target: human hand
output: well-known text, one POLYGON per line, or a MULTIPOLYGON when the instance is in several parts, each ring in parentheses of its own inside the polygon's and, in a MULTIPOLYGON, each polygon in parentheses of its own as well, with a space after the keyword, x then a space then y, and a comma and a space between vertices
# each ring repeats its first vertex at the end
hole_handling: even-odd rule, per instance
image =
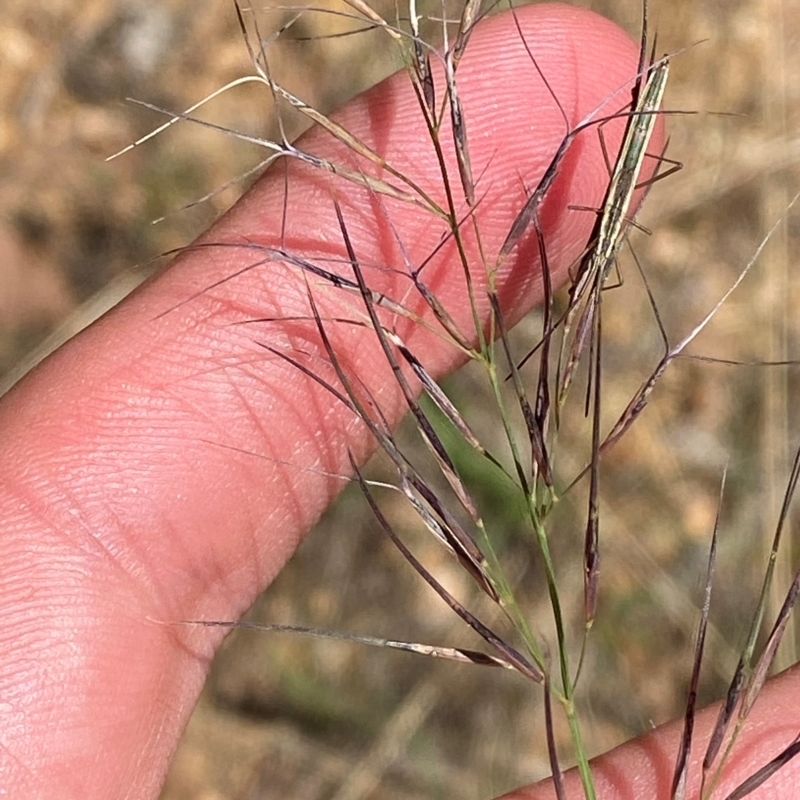
MULTIPOLYGON (((368 434, 321 389, 258 348, 248 327, 228 324, 250 318, 306 313, 305 287, 289 272, 268 264, 216 285, 254 261, 252 250, 237 248, 191 248, 165 272, 34 371, 3 400, 0 416, 3 455, 0 484, 0 637, 0 790, 19 798, 155 798, 221 632, 153 625, 149 620, 234 619, 275 575, 339 488, 338 481, 284 464, 321 464, 329 474, 348 471, 348 450, 363 460, 371 450, 368 434), (261 460, 208 444, 210 439, 284 460, 261 460)), ((487 169, 480 180, 486 192, 478 210, 487 248, 497 250, 523 200, 525 188, 541 174, 563 136, 563 122, 548 96, 530 97, 519 77, 531 64, 509 17, 495 19, 475 33, 463 66, 462 89, 474 162, 487 169)), ((634 73, 637 53, 632 43, 610 24, 573 8, 537 6, 518 12, 542 67, 574 123, 634 73)), ((405 78, 399 78, 349 105, 339 119, 425 183, 436 169, 405 78)), ((588 237, 589 217, 567 213, 567 205, 599 206, 608 176, 594 136, 580 141, 553 190, 546 222, 551 268, 561 281, 588 237)), ((667 796, 678 730, 667 726, 596 761, 601 798, 667 796)), ((344 255, 327 180, 293 162, 284 239, 293 251, 311 255, 344 255)), ((763 764, 794 735, 793 698, 800 690, 796 673, 785 674, 765 691, 726 778, 731 786, 763 764)), ((284 202, 283 172, 273 169, 202 241, 279 243, 284 202)), ((393 240, 367 192, 350 189, 341 202, 358 254, 365 262, 386 263, 393 240)), ((510 318, 519 318, 541 295, 529 259, 510 257, 503 270, 500 293, 510 318)), ((406 207, 391 219, 415 264, 429 254, 438 234, 406 207)), ((351 368, 376 390, 386 367, 372 342, 356 334, 346 341, 351 368)), ((426 273, 450 309, 462 295, 461 277, 442 252, 426 273)), ((423 334, 414 345, 438 377, 459 365, 452 351, 423 334)), ((396 420, 402 412, 401 398, 388 382, 381 390, 384 411, 396 420)), ((304 141, 313 152, 347 157, 318 131, 304 141)), ((793 797, 790 767, 776 778, 784 787, 783 797, 793 797)), ((517 796, 552 797, 552 788, 540 785, 517 796)), ((698 736, 708 731, 711 716, 698 718, 698 736)))

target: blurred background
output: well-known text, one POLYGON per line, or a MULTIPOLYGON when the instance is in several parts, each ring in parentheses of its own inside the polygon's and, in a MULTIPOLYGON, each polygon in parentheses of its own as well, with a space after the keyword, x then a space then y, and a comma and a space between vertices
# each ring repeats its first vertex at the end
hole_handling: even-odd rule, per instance
MULTIPOLYGON (((182 110, 228 81, 253 71, 229 0, 5 0, 0 9, 0 383, 6 389, 35 359, 110 307, 157 267, 159 254, 188 243, 238 197, 248 180, 235 180, 260 160, 257 149, 198 126, 183 123, 109 164, 105 159, 164 121, 161 115, 125 100, 132 97, 170 110, 182 110)), ((702 700, 722 695, 746 632, 798 434, 797 370, 680 361, 668 371, 645 415, 608 457, 603 493, 604 568, 600 615, 593 631, 580 702, 590 751, 596 753, 682 712, 700 587, 722 470, 730 465, 708 656, 703 673, 702 700)), ((236 632, 223 646, 173 765, 163 800, 488 797, 549 772, 541 725, 541 693, 512 674, 298 636, 236 632)), ((681 51, 673 63, 665 109, 690 113, 669 118, 670 154, 684 170, 653 188, 632 237, 673 343, 692 328, 730 284, 800 187, 800 1, 791 0, 650 0, 650 16, 660 52, 681 51)), ((349 490, 308 538, 296 557, 254 608, 253 617, 439 644, 475 646, 474 637, 436 600, 378 532, 357 493, 349 490)), ((800 213, 795 209, 776 233, 754 271, 693 348, 694 353, 754 361, 800 358, 797 315, 800 213)), ((270 63, 276 79, 323 112, 331 110, 400 66, 376 32, 344 35, 354 24, 332 14, 306 13, 269 46, 270 63)), ((605 297, 607 406, 621 409, 661 355, 657 330, 632 262, 623 256, 624 285, 605 297)), ((539 632, 550 630, 539 573, 507 489, 479 473, 471 475, 539 632)), ((554 548, 570 619, 580 612, 582 577, 579 559, 583 509, 580 498, 558 509, 554 548)), ((278 132, 268 93, 244 87, 216 99, 202 116, 237 131, 273 136, 278 132)), ((638 39, 641 11, 639 0, 580 2, 616 21, 638 39)), ((430 542, 419 540, 423 557, 469 597, 465 579, 430 542)), ((454 395, 481 408, 477 374, 466 371, 450 383, 454 395)), ((297 13, 284 6, 258 11, 262 32, 277 30, 297 13)), ((798 559, 788 548, 779 580, 785 591, 798 559)), ((781 663, 796 659, 796 635, 790 632, 781 663)), ((402 527, 407 510, 398 506, 394 520, 402 527)), ((393 3, 375 9, 393 19, 393 3)), ((290 135, 302 128, 288 117, 290 135)))

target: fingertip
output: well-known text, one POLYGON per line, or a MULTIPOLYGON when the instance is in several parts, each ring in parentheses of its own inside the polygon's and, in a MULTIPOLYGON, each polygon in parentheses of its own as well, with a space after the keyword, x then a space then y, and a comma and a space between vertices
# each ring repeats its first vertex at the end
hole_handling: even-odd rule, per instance
MULTIPOLYGON (((639 56, 639 46, 618 26, 591 11, 559 4, 540 4, 487 18, 475 27, 457 74, 458 94, 463 105, 468 155, 475 183, 476 211, 484 253, 470 252, 470 268, 480 287, 517 215, 540 182, 565 138, 580 123, 617 112, 629 103, 639 56)), ((427 209, 378 196, 368 188, 347 184, 305 164, 292 163, 289 191, 276 190, 284 176, 269 175, 230 218, 230 230, 264 242, 280 241, 306 253, 318 252, 328 257, 343 246, 331 196, 335 195, 342 207, 356 254, 366 264, 385 264, 400 270, 425 263, 427 276, 455 318, 469 324, 470 312, 454 247, 440 246, 447 229, 427 209), (314 219, 313 236, 308 235, 308 220, 314 219)), ((458 172, 448 114, 443 115, 437 152, 408 75, 402 71, 358 98, 335 116, 335 121, 448 211, 445 180, 456 195, 456 214, 463 218, 468 211, 456 178, 458 172)), ((546 194, 542 215, 549 267, 556 285, 566 279, 567 271, 585 247, 596 217, 585 209, 600 208, 610 175, 596 125, 591 125, 573 140, 558 164, 557 178, 546 194)), ((531 231, 502 270, 499 293, 512 319, 517 319, 542 297, 538 247, 531 231)), ((317 128, 298 143, 316 157, 373 175, 376 169, 326 132, 317 128)), ((605 150, 613 155, 620 142, 626 121, 622 118, 604 126, 605 150)), ((441 63, 433 62, 437 102, 441 104, 446 85, 441 63)), ((385 169, 378 177, 392 177, 385 169)))

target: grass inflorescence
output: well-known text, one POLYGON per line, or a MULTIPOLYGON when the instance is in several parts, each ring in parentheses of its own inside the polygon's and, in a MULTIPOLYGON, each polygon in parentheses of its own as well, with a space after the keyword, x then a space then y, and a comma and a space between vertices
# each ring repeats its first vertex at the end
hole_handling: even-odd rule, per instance
MULTIPOLYGON (((282 361, 359 419, 380 455, 372 471, 361 468, 355 455, 332 480, 357 484, 375 523, 353 510, 354 492, 342 500, 352 527, 377 528, 403 558, 398 559, 375 538, 336 539, 341 552, 324 565, 330 585, 308 593, 322 623, 305 628, 285 599, 263 602, 271 620, 289 617, 290 624, 202 620, 209 625, 313 633, 318 663, 312 668, 288 646, 287 660, 298 658, 296 674, 256 660, 255 669, 287 680, 290 714, 275 709, 269 688, 215 674, 210 691, 220 704, 249 710, 252 716, 294 718, 293 733, 351 727, 368 754, 356 779, 341 780, 335 797, 363 797, 399 758, 388 755, 392 741, 406 749, 427 714, 444 730, 504 712, 503 703, 523 709, 504 734, 493 728, 498 748, 539 743, 525 777, 552 772, 559 787, 562 767, 577 765, 586 798, 595 797, 590 758, 605 743, 646 727, 648 705, 636 697, 638 680, 614 680, 616 627, 635 643, 624 670, 659 673, 659 652, 647 653, 648 636, 671 636, 689 690, 681 749, 676 755, 673 797, 684 797, 702 671, 711 669, 715 688, 729 681, 728 694, 702 765, 703 797, 715 797, 724 765, 771 666, 795 600, 799 578, 783 574, 777 609, 770 606, 781 543, 791 519, 790 504, 799 470, 795 459, 746 636, 713 620, 716 553, 726 538, 726 504, 737 466, 730 467, 729 488, 709 505, 724 471, 721 458, 705 468, 706 492, 689 493, 697 508, 693 542, 676 544, 641 529, 671 524, 639 512, 639 531, 619 532, 635 515, 614 482, 636 483, 630 462, 647 445, 627 441, 646 422, 642 413, 673 370, 719 370, 695 344, 750 272, 781 221, 733 266, 735 276, 688 315, 670 319, 650 263, 620 266, 640 199, 674 164, 651 142, 667 106, 664 97, 674 58, 653 50, 644 25, 638 70, 579 121, 569 122, 524 26, 515 29, 530 58, 531 74, 546 87, 564 122, 561 142, 536 182, 521 174, 525 197, 505 235, 497 242, 483 230, 487 164, 474 161, 460 71, 476 26, 492 10, 470 0, 462 8, 409 6, 383 15, 361 0, 340 7, 286 9, 276 29, 238 1, 232 6, 255 71, 206 99, 248 83, 262 87, 278 112, 275 138, 199 123, 257 147, 264 155, 248 174, 294 161, 318 174, 339 229, 334 257, 304 252, 289 241, 203 243, 210 248, 244 248, 253 254, 248 270, 282 270, 302 287, 307 306, 292 319, 242 318, 264 359, 282 361), (391 159, 286 86, 273 72, 270 47, 310 17, 322 16, 350 26, 336 34, 374 36, 406 70, 439 172, 433 185, 391 159), (321 689, 316 673, 343 659, 352 673, 369 675, 357 656, 330 649, 341 607, 354 606, 349 628, 369 625, 361 616, 390 583, 406 583, 403 561, 421 576, 429 594, 403 588, 404 609, 389 635, 351 634, 351 640, 458 662, 388 669, 386 681, 366 679, 392 719, 381 732, 373 728, 370 700, 355 700, 351 712, 321 689), (607 157, 608 187, 596 207, 569 212, 594 220, 565 292, 553 286, 545 207, 572 147, 585 139, 600 142, 607 157), (498 280, 509 261, 524 262, 544 300, 514 333, 498 280), (368 196, 396 260, 385 264, 361 253, 349 194, 353 190, 368 196), (442 381, 419 348, 433 338, 469 365, 461 381, 442 381), (626 351, 620 332, 631 290, 651 318, 643 346, 626 351), (393 221, 405 206, 431 227, 434 244, 422 258, 393 221), (353 371, 346 345, 353 337, 382 353, 382 383, 353 371), (343 155, 339 160, 305 149, 292 118, 323 128, 343 155), (437 293, 436 261, 445 250, 462 275, 458 303, 437 293), (503 667, 454 687, 434 688, 427 672, 503 667), (665 552, 692 564, 668 579, 651 563, 665 552), (515 678, 502 672, 518 673, 510 696, 493 708, 489 684, 515 678), (627 585, 638 570, 659 577, 659 586, 627 585), (365 590, 348 588, 354 563, 367 573, 365 590), (433 607, 429 589, 462 621, 460 626, 433 607), (436 712, 447 692, 453 692, 458 712, 436 712), (398 402, 409 410, 399 432, 392 424, 398 402), (707 649, 724 651, 718 666, 706 667, 707 649), (275 327, 290 322, 293 336, 273 335, 275 327), (624 288, 614 291, 617 272, 626 273, 624 288), (630 609, 639 594, 649 612, 630 609), (689 620, 697 631, 691 657, 689 620), (606 712, 612 700, 629 711, 606 712), (707 562, 702 597, 696 586, 707 562)), ((728 797, 744 797, 796 753, 798 743, 793 742, 728 797)), ((170 117, 165 127, 194 119, 206 100, 170 117)), ((318 796, 329 796, 337 772, 333 765, 318 796)), ((669 475, 650 494, 670 497, 669 475)), ((494 790, 510 788, 505 779, 492 772, 494 790)), ((769 370, 794 365, 786 353, 769 370)), ((673 678, 671 665, 655 681, 673 678)), ((642 482, 658 477, 645 467, 642 482)))

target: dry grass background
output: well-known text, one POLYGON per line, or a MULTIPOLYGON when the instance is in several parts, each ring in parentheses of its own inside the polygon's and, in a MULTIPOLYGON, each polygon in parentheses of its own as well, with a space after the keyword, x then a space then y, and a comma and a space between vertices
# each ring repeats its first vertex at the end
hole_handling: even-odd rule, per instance
MULTIPOLYGON (((26 0, 5 0, 0 11, 0 368, 9 377, 44 338, 63 325, 69 331, 122 295, 149 270, 147 259, 190 240, 237 197, 233 187, 199 208, 170 215, 158 226, 149 223, 225 183, 253 162, 253 151, 194 126, 181 126, 111 165, 102 159, 160 122, 151 112, 121 102, 128 95, 178 110, 250 69, 228 0, 26 0)), ((687 678, 698 591, 722 468, 730 462, 720 565, 712 614, 712 635, 702 688, 704 700, 720 696, 741 643, 762 570, 761 566, 798 434, 796 371, 680 363, 671 368, 644 417, 609 457, 604 494, 604 586, 582 703, 590 750, 597 752, 680 712, 687 678)), ((486 797, 547 773, 546 749, 538 726, 540 695, 514 676, 353 645, 244 632, 230 637, 218 658, 164 789, 163 800, 486 797)), ((791 0, 650 0, 662 50, 676 50, 703 39, 674 60, 666 107, 700 113, 671 119, 671 156, 685 163, 684 171, 653 189, 639 221, 653 232, 633 236, 672 336, 684 333, 725 289, 800 186, 800 1, 791 0)), ((472 637, 436 603, 377 532, 357 494, 350 491, 308 538, 300 552, 253 611, 254 617, 441 643, 470 645, 472 637)), ((798 215, 796 211, 768 248, 758 267, 698 343, 695 352, 747 359, 799 358, 798 215)), ((372 36, 278 42, 271 56, 276 76, 312 104, 328 110, 394 68, 372 36)), ((622 406, 659 354, 659 343, 630 263, 625 286, 608 294, 607 403, 622 406)), ((481 491, 517 568, 538 627, 546 628, 532 566, 502 488, 488 483, 481 491)), ((237 129, 270 133, 275 127, 263 94, 241 89, 214 103, 210 118, 237 129)), ((565 592, 581 586, 574 521, 581 512, 565 503, 556 521, 565 592)), ((638 35, 640 0, 583 2, 638 35)), ((476 376, 465 372, 452 385, 457 396, 474 394, 476 376)), ((322 35, 332 18, 317 16, 294 34, 322 35)), ((443 561, 439 573, 456 586, 463 578, 443 561)), ((478 420, 491 437, 491 420, 478 420)))

